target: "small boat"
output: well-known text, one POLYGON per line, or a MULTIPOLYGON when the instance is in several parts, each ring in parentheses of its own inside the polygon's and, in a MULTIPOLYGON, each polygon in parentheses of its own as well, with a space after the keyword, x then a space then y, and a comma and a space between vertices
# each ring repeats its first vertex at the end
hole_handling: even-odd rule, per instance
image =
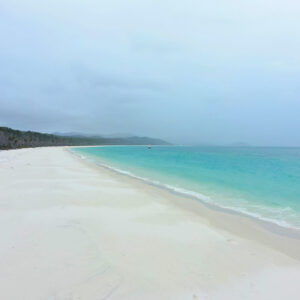
POLYGON ((149 145, 148 148, 149 149, 153 148, 149 145))

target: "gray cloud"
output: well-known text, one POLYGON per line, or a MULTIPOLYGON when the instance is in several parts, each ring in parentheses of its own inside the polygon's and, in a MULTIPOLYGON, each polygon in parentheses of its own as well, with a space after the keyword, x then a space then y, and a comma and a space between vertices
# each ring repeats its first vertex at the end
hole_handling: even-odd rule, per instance
POLYGON ((298 114, 300 107, 299 95, 300 63, 299 19, 300 7, 298 0, 290 0, 283 5, 282 0, 242 2, 237 0, 229 1, 184 1, 92 0, 80 1, 52 0, 49 5, 37 0, 11 0, 0 4, 0 124, 15 128, 45 131, 78 131, 94 133, 127 132, 164 138, 174 142, 227 144, 238 140, 260 145, 300 145, 299 134, 300 125, 298 114))
POLYGON ((163 85, 160 83, 153 80, 149 80, 141 78, 118 77, 118 74, 103 74, 100 72, 84 66, 73 66, 71 69, 74 75, 74 79, 76 80, 78 84, 92 88, 108 88, 125 89, 138 90, 140 89, 145 90, 149 90, 158 91, 163 89, 163 85))

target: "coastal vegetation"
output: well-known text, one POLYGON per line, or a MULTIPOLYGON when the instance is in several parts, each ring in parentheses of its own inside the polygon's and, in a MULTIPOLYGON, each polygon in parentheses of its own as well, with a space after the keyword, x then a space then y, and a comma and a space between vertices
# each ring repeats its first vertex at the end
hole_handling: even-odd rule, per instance
POLYGON ((4 150, 7 149, 11 149, 31 147, 50 146, 69 146, 92 145, 167 145, 168 143, 162 140, 146 137, 140 137, 136 136, 128 137, 122 137, 110 138, 98 136, 93 137, 75 136, 62 136, 51 134, 42 133, 30 131, 24 131, 16 130, 6 127, 0 127, 0 149, 4 150))

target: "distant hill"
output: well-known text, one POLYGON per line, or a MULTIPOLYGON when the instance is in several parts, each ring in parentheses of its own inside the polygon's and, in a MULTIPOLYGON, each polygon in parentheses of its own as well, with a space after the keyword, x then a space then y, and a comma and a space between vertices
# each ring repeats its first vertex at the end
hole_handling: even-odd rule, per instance
POLYGON ((134 134, 126 133, 122 133, 104 134, 91 134, 76 132, 68 132, 64 133, 60 132, 54 132, 51 134, 59 136, 67 136, 78 137, 82 137, 105 138, 127 138, 136 136, 134 134))
POLYGON ((30 147, 51 146, 64 146, 97 145, 168 145, 169 143, 159 139, 150 138, 146 137, 136 137, 138 136, 131 137, 121 138, 93 137, 79 136, 75 135, 65 136, 52 134, 48 134, 30 131, 25 131, 15 130, 10 128, 4 127, 0 127, 0 149, 10 149, 30 147))

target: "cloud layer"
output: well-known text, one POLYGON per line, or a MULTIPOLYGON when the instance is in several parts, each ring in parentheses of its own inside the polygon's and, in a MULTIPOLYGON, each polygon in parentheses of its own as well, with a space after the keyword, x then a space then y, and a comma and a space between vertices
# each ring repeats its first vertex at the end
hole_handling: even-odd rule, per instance
POLYGON ((202 143, 225 144, 238 141, 244 141, 256 145, 299 145, 300 77, 300 3, 295 0, 252 1, 226 0, 201 1, 191 0, 182 1, 94 0, 53 0, 48 2, 33 0, 23 1, 12 0, 0 3, 0 124, 15 128, 45 131, 77 131, 91 133, 131 132, 135 134, 161 137, 177 143, 202 143))

